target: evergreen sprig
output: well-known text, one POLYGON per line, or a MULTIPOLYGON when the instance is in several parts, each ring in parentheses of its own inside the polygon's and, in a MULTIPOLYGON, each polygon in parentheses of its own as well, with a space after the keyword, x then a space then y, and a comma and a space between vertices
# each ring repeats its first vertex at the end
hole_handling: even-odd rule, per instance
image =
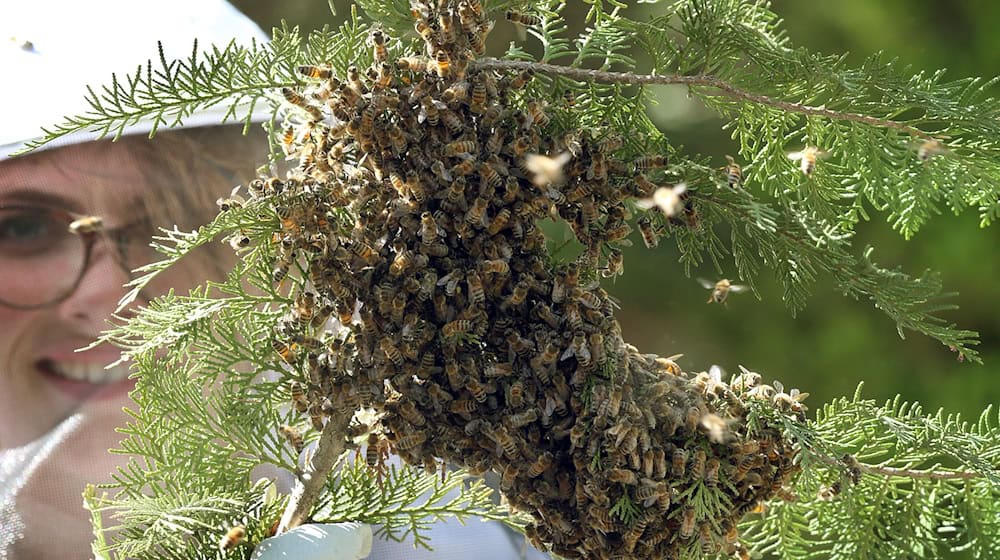
POLYGON ((786 499, 767 504, 762 514, 749 517, 741 526, 742 538, 760 553, 791 559, 886 558, 936 558, 951 550, 971 549, 974 558, 990 558, 1000 544, 1000 460, 1000 418, 989 408, 974 422, 965 421, 956 415, 924 413, 918 404, 905 402, 898 397, 883 404, 862 398, 860 385, 852 398, 839 398, 817 410, 817 420, 805 425, 780 420, 802 447, 802 471, 786 499))

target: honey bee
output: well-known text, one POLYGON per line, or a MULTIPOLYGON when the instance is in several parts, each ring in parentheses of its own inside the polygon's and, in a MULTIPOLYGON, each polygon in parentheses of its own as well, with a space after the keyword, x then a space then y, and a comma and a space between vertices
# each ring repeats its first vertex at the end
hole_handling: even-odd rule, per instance
POLYGON ((534 407, 526 411, 508 416, 506 419, 510 427, 515 429, 523 427, 538 420, 538 412, 534 407))
POLYGON ((815 169, 818 158, 824 157, 829 153, 812 146, 806 146, 802 151, 793 152, 788 154, 788 158, 793 161, 800 161, 800 170, 807 176, 811 176, 815 169))
POLYGON ((507 274, 510 270, 509 264, 505 260, 499 259, 486 259, 481 264, 481 269, 484 273, 501 274, 507 274))
POLYGON ((434 30, 428 23, 428 22, 421 17, 415 22, 414 27, 417 32, 428 44, 428 48, 435 40, 435 36, 436 34, 434 30))
POLYGON ((464 140, 462 141, 457 141, 446 144, 443 153, 446 156, 452 157, 461 154, 468 154, 477 151, 477 147, 475 141, 464 140))
POLYGON ((623 254, 621 250, 617 248, 615 248, 610 251, 606 265, 601 271, 602 278, 613 278, 623 273, 623 254))
POLYGON ((332 71, 328 66, 312 65, 299 65, 296 69, 299 74, 311 79, 326 80, 332 77, 332 71))
POLYGON ((784 387, 780 381, 775 381, 773 386, 775 390, 772 400, 775 406, 783 410, 787 410, 799 414, 804 414, 807 409, 801 402, 810 395, 807 393, 803 393, 794 388, 787 393, 784 392, 784 387))
POLYGON ((671 474, 675 477, 680 477, 684 476, 687 460, 687 452, 682 448, 674 448, 671 459, 671 474))
POLYGON ((284 86, 281 90, 284 98, 291 104, 296 106, 306 111, 314 121, 319 121, 323 119, 322 111, 317 107, 311 104, 304 96, 292 89, 284 86))
POLYGON ((446 109, 441 109, 440 111, 441 119, 445 126, 451 134, 455 135, 461 132, 464 128, 464 124, 462 120, 458 115, 451 111, 446 109))
POLYGON ((439 78, 448 78, 451 74, 451 60, 447 52, 443 49, 438 49, 435 54, 434 61, 436 73, 439 78))
POLYGON ((450 339, 462 334, 470 333, 473 329, 472 321, 461 319, 447 322, 441 329, 441 334, 446 339, 450 339))
POLYGON ((727 184, 732 188, 736 188, 742 185, 743 179, 742 169, 731 156, 727 155, 725 156, 729 164, 723 169, 725 169, 727 180, 727 184))
POLYGON ((470 99, 470 112, 477 114, 483 114, 486 110, 487 88, 485 82, 481 79, 476 82, 473 87, 470 99))
POLYGON ((392 445, 396 450, 407 451, 414 449, 424 443, 426 440, 427 435, 423 432, 417 432, 400 437, 393 442, 392 445))
POLYGON ((225 535, 223 535, 219 542, 219 550, 225 552, 231 550, 245 541, 246 533, 246 528, 241 525, 236 525, 227 531, 225 535))
POLYGON ((693 452, 691 463, 689 471, 691 473, 691 477, 695 479, 700 479, 704 478, 707 457, 705 451, 699 448, 693 452))
POLYGON ((510 89, 515 91, 524 88, 534 75, 534 71, 530 69, 523 71, 510 81, 509 88, 510 89))
POLYGON ((659 187, 655 190, 650 198, 641 199, 635 202, 639 208, 648 209, 655 207, 659 208, 667 218, 674 216, 684 208, 684 204, 681 196, 685 193, 687 188, 685 183, 680 183, 672 187, 659 187))
POLYGON ((248 247, 252 241, 241 229, 238 233, 230 237, 228 240, 230 246, 233 250, 237 250, 248 247))
POLYGON ((695 530, 697 518, 696 511, 693 507, 687 506, 681 512, 681 521, 679 530, 679 534, 682 539, 689 539, 693 537, 695 530))
POLYGON ((519 468, 512 462, 507 464, 503 471, 501 478, 500 485, 501 490, 506 491, 512 489, 517 477, 520 473, 519 468))
POLYGON ((917 149, 917 154, 918 158, 921 162, 925 162, 937 155, 944 154, 948 152, 943 143, 936 139, 929 139, 922 142, 917 149))
POLYGON ((714 283, 704 278, 699 278, 698 281, 705 289, 713 290, 706 303, 719 303, 724 304, 727 300, 730 293, 742 293, 750 289, 744 285, 733 284, 727 279, 722 279, 714 283))
POLYGON ((709 413, 701 417, 700 424, 703 429, 707 432, 710 441, 721 444, 728 443, 732 437, 729 427, 729 423, 719 416, 713 413, 709 413))
POLYGON ((519 380, 511 383, 507 390, 507 401, 508 405, 514 408, 519 408, 525 404, 523 383, 519 380))
POLYGON ((635 472, 629 469, 611 468, 606 471, 607 475, 607 479, 611 482, 620 483, 630 485, 636 485, 638 482, 638 478, 635 472))
POLYGON ((642 156, 633 161, 633 166, 636 171, 642 171, 664 167, 668 165, 668 158, 664 155, 649 155, 645 156, 642 156))
POLYGON ((541 22, 541 17, 521 13, 513 10, 507 10, 505 14, 507 20, 513 23, 519 40, 524 41, 527 36, 526 28, 539 25, 541 22))
POLYGON ((283 423, 279 428, 280 433, 282 434, 297 453, 301 453, 304 447, 304 442, 302 434, 297 430, 291 426, 283 423))
POLYGON ((388 59, 388 51, 386 47, 384 34, 380 29, 375 29, 371 34, 371 39, 373 50, 374 61, 377 63, 382 63, 388 59))
POLYGON ((99 216, 84 216, 74 220, 69 224, 68 229, 69 232, 79 235, 95 233, 101 231, 103 228, 103 219, 99 216))
POLYGON ((399 368, 403 365, 404 359, 399 350, 390 338, 382 338, 380 341, 380 347, 383 352, 390 361, 399 368))
MULTIPOLYGON (((476 164, 475 160, 470 158, 471 159, 466 159, 452 167, 450 170, 451 173, 461 178, 472 173, 476 170, 476 164)), ((483 213, 485 213, 488 202, 484 198, 481 204, 483 213)), ((474 225, 475 221, 469 223, 470 225, 474 225)))
POLYGON ((536 154, 527 154, 524 158, 524 167, 532 176, 532 181, 536 186, 544 188, 553 185, 560 185, 564 180, 563 168, 572 157, 571 152, 564 152, 554 157, 552 157, 536 154))
POLYGON ((229 197, 221 197, 215 201, 221 212, 225 212, 231 209, 242 207, 245 203, 245 199, 236 192, 239 189, 238 185, 232 192, 229 197))
POLYGON ((437 242, 439 233, 439 228, 432 213, 424 211, 421 215, 421 227, 419 235, 426 246, 437 242))
POLYGON ((473 271, 468 272, 466 275, 466 280, 469 290, 469 302, 473 305, 482 306, 485 301, 485 295, 482 280, 477 272, 473 271))
POLYGON ((519 453, 514 439, 510 434, 505 426, 501 425, 493 431, 493 438, 507 456, 511 459, 515 460, 519 458, 519 453))
POLYGON ((655 230, 651 218, 647 216, 643 216, 638 219, 637 224, 641 234, 644 243, 647 248, 654 248, 658 246, 659 236, 655 230))

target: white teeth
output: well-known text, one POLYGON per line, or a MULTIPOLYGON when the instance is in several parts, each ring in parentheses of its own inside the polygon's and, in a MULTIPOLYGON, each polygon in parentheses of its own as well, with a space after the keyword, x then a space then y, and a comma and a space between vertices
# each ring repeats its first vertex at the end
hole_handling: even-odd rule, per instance
POLYGON ((120 364, 106 370, 102 364, 71 362, 65 363, 51 363, 51 368, 58 374, 66 378, 79 381, 85 381, 97 384, 103 384, 116 382, 124 380, 128 378, 130 372, 128 364, 120 364))

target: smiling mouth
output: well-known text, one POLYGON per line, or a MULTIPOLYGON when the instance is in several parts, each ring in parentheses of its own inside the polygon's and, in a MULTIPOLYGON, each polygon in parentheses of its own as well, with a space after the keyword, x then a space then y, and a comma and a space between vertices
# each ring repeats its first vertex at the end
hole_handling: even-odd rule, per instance
POLYGON ((93 384, 109 384, 119 382, 127 379, 131 370, 127 364, 122 364, 106 369, 103 364, 95 363, 67 362, 57 362, 45 359, 38 364, 45 370, 59 377, 74 381, 87 382, 93 384))

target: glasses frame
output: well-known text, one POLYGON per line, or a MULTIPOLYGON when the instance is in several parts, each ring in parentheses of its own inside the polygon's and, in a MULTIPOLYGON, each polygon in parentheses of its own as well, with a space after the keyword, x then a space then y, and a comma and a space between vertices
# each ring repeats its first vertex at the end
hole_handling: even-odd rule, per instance
MULTIPOLYGON (((84 244, 84 258, 76 277, 71 285, 67 288, 65 292, 48 301, 29 305, 13 303, 0 298, 0 306, 17 310, 33 310, 42 309, 54 306, 66 300, 75 293, 88 269, 91 259, 93 248, 97 240, 104 232, 103 226, 96 229, 83 232, 71 231, 72 234, 80 237, 84 244)), ((27 204, 23 205, 12 205, 0 207, 4 209, 23 209, 44 210, 59 219, 65 221, 67 229, 72 222, 87 216, 55 208, 27 204)))

